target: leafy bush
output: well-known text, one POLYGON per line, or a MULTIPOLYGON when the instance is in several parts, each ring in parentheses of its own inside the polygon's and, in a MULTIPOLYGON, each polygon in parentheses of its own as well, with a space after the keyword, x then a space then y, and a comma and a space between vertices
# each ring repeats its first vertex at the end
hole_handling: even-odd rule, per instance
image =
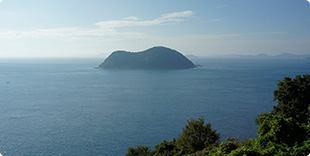
POLYGON ((137 146, 136 148, 130 147, 129 146, 128 153, 127 152, 126 156, 151 156, 152 154, 149 146, 137 146))
POLYGON ((174 138, 173 141, 169 142, 165 141, 165 140, 161 143, 155 146, 155 150, 153 152, 154 155, 157 156, 169 156, 176 155, 179 151, 176 147, 176 141, 174 138))
POLYGON ((299 75, 292 79, 289 77, 285 77, 284 80, 278 83, 277 87, 279 88, 274 91, 274 100, 278 100, 278 105, 274 107, 274 113, 283 117, 286 118, 292 117, 294 119, 298 122, 302 123, 306 123, 309 119, 310 109, 309 111, 310 101, 310 75, 305 75, 301 76, 299 75))
POLYGON ((187 125, 183 128, 183 132, 182 134, 177 141, 177 148, 179 149, 185 154, 196 153, 194 152, 200 151, 209 146, 219 143, 219 140, 220 136, 216 131, 211 128, 211 124, 209 123, 205 124, 203 118, 199 118, 198 120, 194 120, 194 119, 189 120, 187 125))

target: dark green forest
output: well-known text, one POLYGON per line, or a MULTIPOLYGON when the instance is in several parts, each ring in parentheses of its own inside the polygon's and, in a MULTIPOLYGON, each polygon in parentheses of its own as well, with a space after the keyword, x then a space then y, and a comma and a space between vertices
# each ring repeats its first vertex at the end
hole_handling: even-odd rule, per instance
POLYGON ((211 123, 206 123, 203 118, 193 119, 188 120, 180 136, 170 141, 165 141, 155 146, 154 151, 148 146, 129 147, 128 152, 125 156, 179 156, 183 155, 198 156, 203 156, 207 155, 214 156, 220 156, 224 155, 231 156, 240 156, 244 155, 253 156, 270 156, 274 155, 293 156, 305 156, 310 154, 310 75, 299 75, 294 78, 286 77, 277 84, 277 89, 273 92, 274 96, 274 99, 277 103, 270 112, 259 114, 254 123, 260 126, 257 131, 257 138, 246 139, 241 141, 237 138, 226 138, 226 141, 220 143, 220 134, 213 129, 211 123))

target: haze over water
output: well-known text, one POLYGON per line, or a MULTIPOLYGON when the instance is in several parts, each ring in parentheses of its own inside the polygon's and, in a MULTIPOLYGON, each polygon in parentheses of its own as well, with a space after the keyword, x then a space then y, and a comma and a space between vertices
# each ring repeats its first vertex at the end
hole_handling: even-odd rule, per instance
POLYGON ((135 70, 106 70, 94 69, 102 60, 95 59, 83 60, 50 60, 1 60, 0 67, 0 153, 5 156, 16 155, 125 155, 129 146, 146 145, 153 146, 165 140, 169 141, 179 136, 188 119, 193 118, 204 117, 207 122, 211 122, 214 128, 220 133, 223 141, 226 137, 239 137, 240 139, 256 137, 257 126, 253 123, 257 114, 270 111, 275 103, 273 99, 273 91, 276 87, 277 82, 285 76, 294 76, 300 74, 309 74, 310 64, 309 60, 304 59, 292 60, 281 60, 211 59, 193 60, 197 64, 204 65, 196 69, 167 71, 135 70))

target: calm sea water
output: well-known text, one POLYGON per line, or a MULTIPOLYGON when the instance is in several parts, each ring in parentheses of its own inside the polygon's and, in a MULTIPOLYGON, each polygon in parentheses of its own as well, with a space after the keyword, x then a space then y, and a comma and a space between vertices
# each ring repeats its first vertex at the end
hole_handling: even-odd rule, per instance
POLYGON ((187 120, 193 118, 204 117, 207 122, 211 122, 213 127, 220 133, 223 141, 225 137, 254 138, 258 127, 254 123, 257 114, 270 111, 277 102, 273 102, 273 91, 276 87, 277 82, 285 76, 294 76, 300 74, 310 74, 310 60, 249 60, 227 59, 216 59, 194 60, 194 63, 204 65, 198 69, 167 71, 152 71, 144 70, 116 71, 97 69, 93 68, 103 61, 97 59, 79 60, 75 59, 49 60, 45 59, 37 60, 23 60, 1 59, 0 64, 0 153, 5 156, 28 155, 34 156, 39 155, 81 155, 125 155, 129 146, 146 145, 153 147, 164 140, 170 141, 180 135, 187 120))

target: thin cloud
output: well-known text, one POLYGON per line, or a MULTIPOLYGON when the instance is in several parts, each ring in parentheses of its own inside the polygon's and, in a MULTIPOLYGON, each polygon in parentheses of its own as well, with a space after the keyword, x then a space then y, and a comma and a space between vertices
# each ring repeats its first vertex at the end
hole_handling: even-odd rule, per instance
POLYGON ((190 17, 194 15, 193 11, 185 11, 181 12, 176 12, 167 14, 163 14, 162 16, 152 20, 149 20, 139 21, 138 18, 134 17, 130 17, 124 18, 121 20, 106 21, 98 22, 95 24, 101 28, 106 29, 113 29, 119 27, 124 27, 143 26, 149 26, 165 24, 170 23, 175 23, 184 21, 185 19, 190 17))
POLYGON ((54 39, 68 41, 78 40, 93 39, 97 39, 98 37, 103 38, 134 38, 146 38, 147 36, 146 34, 138 32, 119 32, 116 28, 122 27, 145 26, 151 26, 165 24, 172 24, 183 21, 187 18, 191 17, 194 13, 191 11, 185 11, 181 12, 177 12, 166 14, 164 14, 157 18, 152 20, 139 21, 137 17, 133 16, 124 18, 120 20, 116 20, 99 22, 95 23, 98 27, 93 29, 85 29, 77 27, 62 28, 54 29, 40 29, 29 31, 12 31, 0 32, 0 39, 9 39, 11 40, 16 39, 29 38, 38 39, 42 38, 47 39, 54 39))
POLYGON ((137 21, 138 19, 138 18, 134 16, 130 16, 130 17, 123 18, 121 19, 126 20, 137 21))
POLYGON ((0 39, 8 39, 10 40, 27 38, 38 39, 52 39, 66 41, 85 40, 90 39, 94 39, 99 37, 102 38, 112 38, 110 37, 119 38, 143 38, 145 35, 141 33, 137 32, 124 32, 120 33, 115 30, 111 29, 92 29, 72 28, 61 28, 57 29, 41 29, 30 31, 14 31, 0 32, 0 39))

